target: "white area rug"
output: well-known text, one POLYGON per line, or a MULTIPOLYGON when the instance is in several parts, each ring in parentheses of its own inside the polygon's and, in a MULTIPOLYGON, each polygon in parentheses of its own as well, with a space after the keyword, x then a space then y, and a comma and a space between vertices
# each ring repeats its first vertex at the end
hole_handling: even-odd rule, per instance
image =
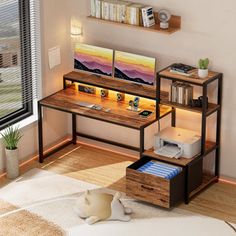
MULTIPOLYGON (((135 201, 124 196, 122 200, 125 206, 129 206, 133 209, 132 220, 129 222, 101 222, 91 226, 87 225, 84 221, 78 218, 73 209, 75 198, 83 192, 88 189, 96 191, 115 192, 111 190, 101 188, 92 184, 38 169, 33 169, 12 183, 0 189, 0 199, 21 207, 26 207, 31 206, 28 211, 35 213, 47 220, 56 224, 62 228, 68 235, 75 236, 122 236, 147 236, 186 236, 231 236, 236 235, 234 231, 224 222, 216 219, 203 216, 179 209, 167 210, 135 201)), ((236 225, 231 224, 235 227, 236 225)))

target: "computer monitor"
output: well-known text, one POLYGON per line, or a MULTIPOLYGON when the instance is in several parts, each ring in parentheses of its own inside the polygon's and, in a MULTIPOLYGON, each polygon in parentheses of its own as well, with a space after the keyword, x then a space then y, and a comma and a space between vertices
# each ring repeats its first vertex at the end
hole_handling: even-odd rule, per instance
POLYGON ((114 70, 114 77, 116 78, 125 80, 137 83, 142 84, 153 86, 155 84, 156 72, 156 59, 154 58, 123 52, 119 51, 115 51, 114 70))
POLYGON ((112 76, 113 72, 113 50, 105 48, 79 43, 75 45, 74 60, 74 68, 83 71, 90 72, 106 76, 112 76))

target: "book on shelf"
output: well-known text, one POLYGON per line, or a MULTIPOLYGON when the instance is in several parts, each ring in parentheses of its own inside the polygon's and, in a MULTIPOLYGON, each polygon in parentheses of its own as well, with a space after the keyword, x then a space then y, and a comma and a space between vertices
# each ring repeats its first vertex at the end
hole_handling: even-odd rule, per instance
POLYGON ((97 18, 101 18, 102 5, 101 2, 103 1, 99 0, 95 0, 95 12, 96 10, 95 17, 97 18))
POLYGON ((192 76, 192 73, 188 73, 182 72, 175 70, 170 69, 170 72, 174 74, 181 75, 188 77, 192 76))
POLYGON ((171 65, 170 68, 171 70, 180 72, 187 73, 195 69, 195 67, 192 67, 192 66, 181 63, 175 63, 171 65))
POLYGON ((177 74, 185 76, 191 76, 192 74, 192 72, 195 68, 191 66, 184 64, 180 63, 176 63, 172 65, 171 64, 170 71, 172 73, 177 74))
POLYGON ((184 84, 181 83, 177 85, 177 103, 182 104, 184 104, 184 84))
POLYGON ((91 16, 98 18, 101 18, 101 4, 102 0, 90 0, 90 12, 91 16))
POLYGON ((150 7, 143 7, 141 10, 142 14, 143 26, 146 27, 150 27, 154 25, 155 25, 155 19, 153 11, 153 8, 149 6, 150 7))
POLYGON ((170 96, 169 100, 172 102, 176 103, 178 98, 177 87, 178 83, 176 82, 174 83, 172 83, 170 89, 171 87, 170 94, 169 92, 170 96))
POLYGON ((102 19, 107 20, 111 19, 110 18, 109 11, 110 7, 109 6, 109 2, 107 1, 102 1, 101 4, 101 15, 102 19))
POLYGON ((127 11, 126 15, 127 19, 126 21, 128 24, 135 25, 140 25, 140 18, 142 6, 143 8, 144 6, 145 5, 141 4, 132 3, 131 5, 127 6, 126 12, 127 11))
POLYGON ((112 21, 117 21, 117 2, 115 1, 113 1, 109 3, 109 19, 112 21))
POLYGON ((90 13, 92 17, 100 18, 106 20, 135 25, 149 27, 155 24, 155 20, 152 7, 148 7, 142 4, 137 3, 133 3, 129 1, 121 0, 91 0, 91 2, 90 7, 91 5, 90 13))
POLYGON ((193 98, 193 87, 187 84, 185 84, 184 97, 184 105, 190 105, 190 102, 193 98))
POLYGON ((126 16, 127 14, 127 8, 131 3, 127 1, 118 1, 117 6, 117 21, 121 23, 128 23, 126 22, 127 18, 126 16))
POLYGON ((90 0, 90 12, 91 16, 96 17, 96 1, 94 0, 90 0))
POLYGON ((193 87, 190 85, 185 83, 173 82, 170 87, 169 100, 170 102, 177 103, 184 105, 189 105, 191 100, 193 99, 193 87))

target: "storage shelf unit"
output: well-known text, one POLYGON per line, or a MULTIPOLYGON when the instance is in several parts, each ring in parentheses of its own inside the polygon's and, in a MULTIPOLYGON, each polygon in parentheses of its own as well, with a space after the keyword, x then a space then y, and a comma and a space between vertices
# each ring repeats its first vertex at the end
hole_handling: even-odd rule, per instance
POLYGON ((156 24, 154 26, 150 27, 145 27, 141 25, 140 26, 136 25, 127 24, 114 21, 106 20, 99 18, 98 18, 91 16, 86 17, 91 20, 95 21, 99 23, 108 23, 113 25, 129 27, 134 29, 138 29, 146 31, 159 33, 168 34, 166 35, 174 33, 180 30, 181 28, 181 18, 180 16, 172 15, 170 21, 169 20, 169 25, 170 25, 168 29, 161 29, 160 27, 160 23, 157 16, 157 14, 155 11, 154 15, 156 20, 156 24))
POLYGON ((196 108, 171 102, 169 102, 167 96, 162 97, 158 90, 157 100, 158 104, 163 104, 168 105, 172 107, 171 120, 172 126, 176 126, 176 109, 182 109, 202 114, 201 131, 201 153, 198 155, 190 159, 184 158, 172 159, 155 154, 153 149, 147 150, 144 151, 142 157, 151 157, 157 160, 168 163, 176 165, 181 166, 185 169, 185 202, 188 203, 192 197, 208 186, 212 183, 218 180, 219 174, 220 143, 220 134, 221 116, 222 94, 222 83, 223 75, 224 74, 210 71, 208 77, 204 79, 198 78, 197 74, 197 70, 193 70, 191 77, 175 74, 170 72, 170 66, 158 72, 157 81, 157 85, 161 90, 161 83, 162 79, 170 80, 173 82, 179 81, 188 83, 202 88, 203 102, 202 108, 196 108), (215 113, 216 113, 216 138, 215 142, 209 141, 206 140, 206 129, 207 117, 215 113), (213 152, 215 150, 215 169, 214 174, 210 175, 203 172, 203 158, 207 155, 213 152), (208 93, 208 85, 217 80, 217 104, 209 103, 207 99, 208 93), (201 176, 201 184, 195 185, 193 183, 199 177, 196 171, 196 169, 200 170, 201 176))
POLYGON ((205 86, 203 85, 208 84, 215 80, 219 80, 218 79, 221 73, 210 71, 207 77, 203 79, 198 77, 198 73, 197 69, 192 70, 191 72, 191 76, 186 76, 177 74, 170 72, 170 67, 167 67, 158 73, 161 77, 169 80, 173 80, 182 82, 186 82, 192 84, 200 86, 205 86))
POLYGON ((211 184, 217 181, 218 181, 218 177, 216 176, 205 173, 204 173, 202 177, 202 184, 194 190, 191 192, 190 192, 189 196, 190 198, 193 197, 201 191, 203 190, 211 184))
MULTIPOLYGON (((154 158, 165 162, 168 163, 180 166, 186 166, 198 157, 202 156, 199 154, 192 158, 185 158, 181 157, 177 159, 175 158, 170 158, 159 155, 155 153, 153 147, 152 149, 146 150, 144 151, 143 155, 146 156, 152 157, 154 158)), ((210 152, 216 149, 217 147, 215 142, 207 141, 206 143, 205 154, 206 156, 210 152)))

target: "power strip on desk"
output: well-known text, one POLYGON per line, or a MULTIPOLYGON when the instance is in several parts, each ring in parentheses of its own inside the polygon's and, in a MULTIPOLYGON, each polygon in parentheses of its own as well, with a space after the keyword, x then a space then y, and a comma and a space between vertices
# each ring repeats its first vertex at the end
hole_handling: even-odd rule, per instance
POLYGON ((80 85, 78 85, 78 88, 79 92, 82 92, 90 94, 96 94, 96 88, 88 86, 80 85))

